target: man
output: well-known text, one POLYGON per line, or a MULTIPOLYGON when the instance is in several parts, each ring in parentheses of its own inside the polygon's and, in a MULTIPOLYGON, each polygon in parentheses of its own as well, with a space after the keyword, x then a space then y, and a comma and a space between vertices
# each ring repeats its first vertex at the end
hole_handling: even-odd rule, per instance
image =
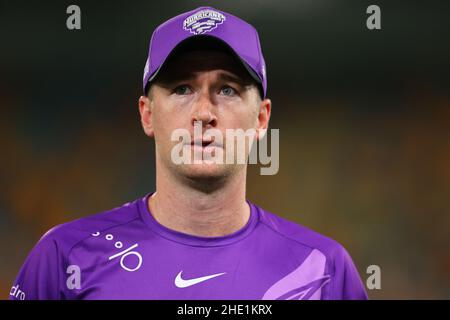
POLYGON ((232 15, 209 7, 202 7, 167 20, 153 32, 144 74, 144 95, 139 98, 139 109, 144 133, 155 140, 156 154, 156 191, 141 198, 105 212, 58 226, 45 234, 29 255, 10 293, 11 299, 296 299, 366 299, 367 295, 352 260, 343 247, 334 241, 267 211, 246 200, 246 165, 236 161, 236 153, 231 153, 237 142, 226 135, 226 130, 251 130, 256 140, 262 139, 261 130, 267 129, 271 111, 271 101, 265 97, 267 85, 264 61, 257 32, 251 25, 232 15), (173 138, 178 129, 195 138, 180 141, 173 138), (232 161, 221 161, 231 154, 232 161), (218 161, 205 161, 214 156, 218 161), (211 130, 223 136, 210 134, 211 130))

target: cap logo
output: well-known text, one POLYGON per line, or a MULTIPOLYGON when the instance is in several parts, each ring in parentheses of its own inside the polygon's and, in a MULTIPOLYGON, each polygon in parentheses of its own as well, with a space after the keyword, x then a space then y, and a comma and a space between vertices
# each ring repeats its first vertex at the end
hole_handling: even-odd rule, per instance
POLYGON ((216 11, 212 10, 201 10, 186 18, 183 23, 183 29, 197 35, 212 31, 216 28, 226 20, 224 15, 216 11))

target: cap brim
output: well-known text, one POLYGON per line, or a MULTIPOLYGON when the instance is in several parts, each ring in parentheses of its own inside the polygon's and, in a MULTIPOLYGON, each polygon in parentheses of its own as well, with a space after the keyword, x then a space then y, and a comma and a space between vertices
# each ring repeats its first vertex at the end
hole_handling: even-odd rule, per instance
MULTIPOLYGON (((162 69, 166 66, 167 62, 177 54, 178 54, 183 47, 189 45, 190 42, 197 41, 207 42, 212 40, 211 44, 215 42, 225 48, 227 52, 231 53, 243 66, 245 69, 256 82, 258 85, 258 89, 262 98, 264 96, 263 89, 262 81, 257 74, 233 48, 225 41, 213 35, 198 35, 196 36, 192 36, 185 39, 178 43, 170 52, 161 64, 156 70, 148 79, 146 83, 145 89, 145 93, 147 95, 150 83, 156 79, 162 69)), ((211 47, 205 46, 200 47, 200 49, 217 48, 217 46, 211 45, 211 47)))

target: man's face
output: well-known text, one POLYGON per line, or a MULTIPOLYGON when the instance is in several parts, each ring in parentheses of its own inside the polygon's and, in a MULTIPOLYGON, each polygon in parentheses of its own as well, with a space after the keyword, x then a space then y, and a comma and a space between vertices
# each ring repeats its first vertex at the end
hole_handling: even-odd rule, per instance
MULTIPOLYGON (((243 66, 228 53, 219 51, 207 51, 203 50, 179 53, 167 64, 151 87, 148 97, 141 97, 139 101, 142 124, 147 135, 155 138, 156 152, 157 161, 175 173, 189 179, 213 179, 227 177, 244 168, 245 164, 227 163, 175 164, 171 158, 172 150, 179 142, 171 139, 172 133, 177 129, 186 129, 194 140, 194 125, 196 121, 201 121, 202 134, 209 129, 215 129, 221 132, 224 142, 208 149, 201 146, 186 146, 191 149, 193 159, 194 153, 201 157, 204 152, 210 152, 213 156, 218 149, 222 148, 224 163, 226 153, 231 151, 232 143, 226 139, 226 129, 263 129, 267 128, 270 115, 270 99, 261 100, 258 89, 243 66)), ((202 138, 205 145, 209 139, 202 138)))

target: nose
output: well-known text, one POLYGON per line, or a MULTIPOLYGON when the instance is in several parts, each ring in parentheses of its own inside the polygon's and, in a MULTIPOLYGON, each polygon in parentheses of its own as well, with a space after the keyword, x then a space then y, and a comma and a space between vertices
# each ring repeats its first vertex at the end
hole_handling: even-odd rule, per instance
POLYGON ((217 124, 217 118, 214 112, 214 108, 215 106, 211 96, 209 92, 200 92, 198 99, 194 103, 192 115, 191 123, 193 127, 196 121, 202 121, 202 126, 207 127, 209 126, 214 128, 217 124))

